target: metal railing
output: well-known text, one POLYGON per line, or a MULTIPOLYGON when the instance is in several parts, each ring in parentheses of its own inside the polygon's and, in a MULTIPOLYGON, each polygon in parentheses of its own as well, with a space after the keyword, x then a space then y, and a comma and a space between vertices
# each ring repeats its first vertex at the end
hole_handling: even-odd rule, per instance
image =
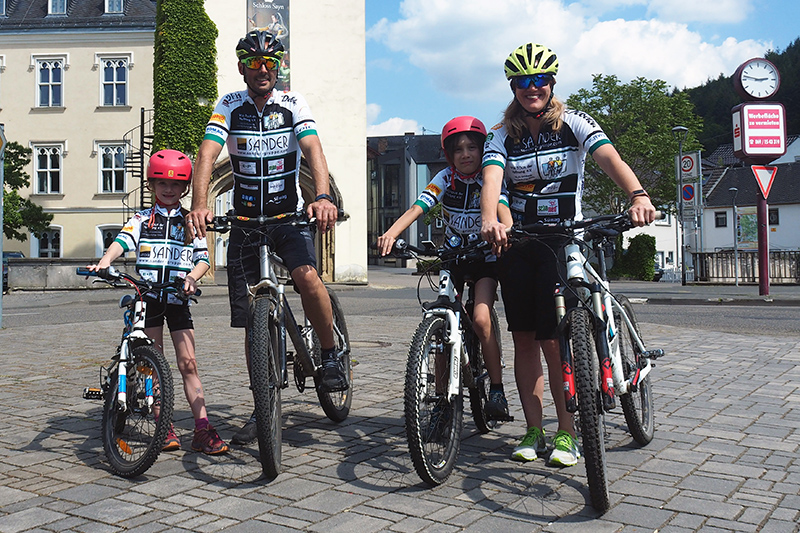
MULTIPOLYGON (((718 283, 735 283, 736 279, 734 251, 727 251, 694 253, 695 282, 718 283)), ((800 251, 770 251, 769 256, 769 279, 771 284, 800 284, 800 251)), ((754 251, 738 251, 738 282, 746 284, 755 284, 759 283, 758 252, 754 251)))
POLYGON ((153 109, 147 110, 140 108, 140 125, 126 132, 123 139, 128 149, 125 163, 126 181, 129 191, 122 200, 123 208, 123 224, 136 212, 152 204, 152 195, 145 184, 145 178, 146 154, 150 151, 153 141, 153 109), (137 182, 137 186, 132 185, 137 182))

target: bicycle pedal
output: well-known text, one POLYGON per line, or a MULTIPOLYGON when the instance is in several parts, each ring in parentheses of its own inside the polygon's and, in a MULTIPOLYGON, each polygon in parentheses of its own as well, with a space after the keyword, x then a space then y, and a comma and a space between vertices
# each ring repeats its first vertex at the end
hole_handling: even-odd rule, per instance
POLYGON ((655 350, 650 350, 643 352, 643 356, 649 359, 657 359, 665 355, 665 353, 663 349, 657 349, 655 350))
POLYGON ((101 388, 89 387, 85 387, 83 391, 83 395, 82 395, 84 399, 95 400, 103 400, 103 392, 101 388))

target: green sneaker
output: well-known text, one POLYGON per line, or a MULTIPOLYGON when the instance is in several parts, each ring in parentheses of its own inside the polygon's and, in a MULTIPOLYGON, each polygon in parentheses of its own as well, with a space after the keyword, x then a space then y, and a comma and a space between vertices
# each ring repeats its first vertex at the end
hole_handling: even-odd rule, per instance
POLYGON ((521 441, 519 446, 515 447, 511 455, 511 459, 519 461, 533 461, 547 452, 547 445, 545 439, 544 431, 536 427, 531 427, 521 441))
POLYGON ((555 447, 549 459, 548 464, 556 466, 572 466, 576 465, 580 457, 580 453, 576 439, 571 436, 568 432, 562 430, 557 432, 553 442, 555 447))

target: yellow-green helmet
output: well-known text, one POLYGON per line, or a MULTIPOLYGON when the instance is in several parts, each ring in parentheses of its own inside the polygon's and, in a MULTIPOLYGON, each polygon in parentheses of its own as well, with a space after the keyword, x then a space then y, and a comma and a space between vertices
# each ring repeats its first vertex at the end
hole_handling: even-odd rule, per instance
POLYGON ((505 75, 507 79, 518 76, 541 74, 549 74, 556 75, 558 70, 558 58, 554 52, 541 44, 527 43, 517 48, 509 55, 504 64, 505 75))

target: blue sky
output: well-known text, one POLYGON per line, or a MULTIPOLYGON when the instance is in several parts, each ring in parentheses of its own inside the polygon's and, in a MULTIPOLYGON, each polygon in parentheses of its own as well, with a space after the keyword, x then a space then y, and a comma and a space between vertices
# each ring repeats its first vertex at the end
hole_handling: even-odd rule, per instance
POLYGON ((560 68, 555 93, 563 99, 582 87, 590 88, 593 74, 617 75, 624 83, 638 76, 663 80, 672 87, 693 88, 722 74, 730 76, 742 61, 763 55, 768 50, 783 50, 800 35, 800 2, 793 0, 587 0, 572 2, 554 0, 366 0, 368 135, 439 133, 442 125, 455 115, 475 115, 490 126, 496 123, 512 95, 501 69, 503 61, 514 48, 526 42, 541 42, 558 53, 560 68))

